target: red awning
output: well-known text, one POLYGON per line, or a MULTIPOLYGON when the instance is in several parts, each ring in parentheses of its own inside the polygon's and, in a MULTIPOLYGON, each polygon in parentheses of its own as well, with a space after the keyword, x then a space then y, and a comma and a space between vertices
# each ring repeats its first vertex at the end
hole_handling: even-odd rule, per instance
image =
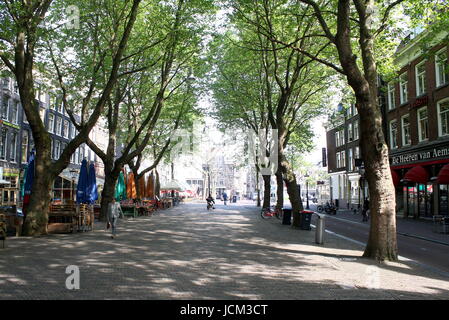
POLYGON ((426 184, 429 180, 429 176, 426 170, 421 166, 416 166, 409 170, 408 170, 404 177, 404 180, 417 183, 426 184))
POLYGON ((446 164, 439 172, 437 182, 439 184, 449 184, 449 164, 446 164))
POLYGON ((391 169, 392 181, 393 179, 394 186, 398 186, 400 184, 400 180, 399 176, 396 171, 391 169))

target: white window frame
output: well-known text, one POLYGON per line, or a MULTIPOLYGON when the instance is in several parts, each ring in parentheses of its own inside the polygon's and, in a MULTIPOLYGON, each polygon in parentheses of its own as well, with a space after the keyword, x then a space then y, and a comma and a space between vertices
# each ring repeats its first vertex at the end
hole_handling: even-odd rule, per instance
POLYGON ((342 167, 346 167, 346 156, 345 151, 342 151, 341 154, 341 163, 342 167))
POLYGON ((18 120, 19 106, 20 105, 19 102, 13 101, 12 100, 12 105, 10 105, 10 110, 9 110, 11 117, 11 123, 16 124, 18 124, 18 120), (13 114, 13 112, 15 109, 15 114, 13 114))
POLYGON ((426 92, 426 71, 425 66, 426 60, 421 61, 423 62, 418 63, 415 67, 415 74, 416 92, 416 96, 418 97, 424 95, 426 92), (424 70, 420 73, 418 73, 418 68, 422 68, 420 67, 424 66, 424 70))
POLYGON ((1 115, 0 115, 2 120, 9 121, 8 116, 9 118, 9 114, 10 104, 11 98, 8 96, 4 94, 2 97, 1 106, 1 115), (3 113, 3 109, 5 101, 6 99, 6 114, 3 113))
POLYGON ((55 133, 60 136, 62 135, 62 129, 63 119, 61 118, 62 117, 56 116, 56 128, 55 133))
POLYGON ((340 152, 337 152, 336 155, 336 165, 337 169, 341 168, 341 163, 340 152))
POLYGON ((353 163, 354 165, 353 161, 354 157, 353 156, 353 150, 351 147, 348 151, 348 169, 349 171, 353 171, 353 163))
POLYGON ((358 119, 354 122, 353 131, 354 129, 354 133, 353 137, 354 141, 358 140, 359 138, 359 121, 358 119))
POLYGON ((407 146, 411 145, 411 140, 410 123, 410 115, 408 114, 401 116, 401 124, 402 142, 402 146, 407 146), (409 139, 408 143, 406 143, 405 136, 404 123, 404 119, 407 118, 408 116, 408 125, 409 139))
POLYGON ((11 132, 10 135, 11 135, 10 148, 10 160, 12 163, 16 163, 17 161, 17 144, 18 138, 17 140, 18 133, 16 132, 11 132), (14 140, 13 138, 14 136, 14 140))
MULTIPOLYGON (((437 107, 438 125, 438 133, 439 137, 445 136, 449 135, 449 119, 447 121, 447 133, 443 134, 442 129, 441 108, 441 104, 446 103, 448 103, 449 105, 449 98, 445 98, 447 99, 443 99, 437 102, 437 107)), ((448 119, 449 117, 449 110, 444 113, 448 114, 447 117, 448 119)))
POLYGON ((397 149, 398 147, 398 131, 397 120, 395 119, 389 122, 390 140, 390 148, 393 149, 397 149), (393 131, 392 124, 393 124, 396 123, 396 130, 395 128, 396 133, 395 136, 394 136, 393 135, 393 131), (393 143, 393 141, 394 141, 396 143, 393 143), (393 139, 393 138, 394 137, 394 140, 393 139))
POLYGON ((48 132, 50 133, 54 133, 55 121, 55 115, 53 113, 49 112, 48 119, 48 132))
POLYGON ((335 131, 335 135, 336 147, 339 147, 340 140, 339 137, 339 131, 335 131))
POLYGON ((4 152, 2 156, 0 153, 0 160, 5 161, 6 161, 8 152, 7 148, 8 142, 8 130, 5 128, 1 128, 0 133, 0 140, 1 146, 0 148, 4 148, 4 152), (3 135, 4 131, 6 133, 5 136, 5 141, 3 145, 2 138, 3 140, 3 135))
POLYGON ((426 106, 417 110, 418 130, 418 137, 419 142, 426 141, 429 139, 429 121, 428 110, 427 106, 426 106), (420 112, 425 109, 427 112, 426 118, 427 122, 427 136, 424 140, 422 137, 423 128, 421 126, 421 120, 424 120, 420 118, 420 112))
POLYGON ((435 55, 435 68, 436 86, 437 88, 447 84, 449 83, 449 73, 448 69, 444 70, 445 68, 449 68, 447 52, 447 48, 445 47, 438 51, 435 55), (442 83, 440 80, 440 71, 441 71, 439 66, 442 61, 443 69, 443 76, 444 80, 442 83), (440 55, 444 55, 445 59, 443 60, 438 59, 440 55))
POLYGON ((70 125, 69 121, 65 120, 64 119, 63 126, 63 134, 64 138, 69 138, 69 135, 70 125), (66 132, 65 130, 66 128, 66 132))
POLYGON ((395 84, 391 82, 387 85, 388 106, 388 110, 392 110, 396 108, 395 101, 395 84))
POLYGON ((408 74, 409 73, 405 72, 399 76, 400 97, 400 103, 401 105, 407 103, 408 101, 408 74), (405 85, 405 90, 403 90, 403 88, 405 85), (405 93, 405 98, 404 96, 405 93))

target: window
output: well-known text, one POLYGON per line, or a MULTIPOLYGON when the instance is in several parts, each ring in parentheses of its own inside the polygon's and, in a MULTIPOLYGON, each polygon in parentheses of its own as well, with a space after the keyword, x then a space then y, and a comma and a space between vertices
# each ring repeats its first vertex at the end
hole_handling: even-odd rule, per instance
POLYGON ((341 166, 344 167, 346 166, 345 151, 342 151, 341 154, 341 166))
POLYGON ((402 117, 402 145, 405 146, 409 145, 411 144, 410 129, 409 115, 406 115, 402 117))
POLYGON ((395 87, 393 83, 389 83, 388 86, 388 106, 389 110, 391 110, 395 108, 395 87))
POLYGON ((339 138, 340 140, 339 145, 341 146, 345 144, 345 136, 344 129, 342 129, 341 131, 340 129, 339 138))
POLYGON ((22 163, 27 163, 28 150, 28 146, 29 134, 27 130, 23 130, 22 133, 21 152, 22 159, 21 160, 22 163))
POLYGON ((46 109, 44 108, 40 108, 39 113, 40 113, 40 117, 42 121, 42 123, 46 123, 44 122, 45 120, 45 113, 46 109))
POLYGON ((55 145, 54 148, 54 157, 52 157, 56 160, 58 160, 61 152, 61 142, 57 140, 56 140, 54 144, 55 145))
POLYGON ((353 152, 352 148, 348 150, 348 170, 351 171, 353 170, 353 152))
POLYGON ((402 105, 408 101, 408 84, 407 73, 405 73, 400 76, 400 101, 402 105))
POLYGON ((359 120, 356 120, 354 123, 354 140, 358 140, 359 138, 359 120))
POLYGON ((59 95, 56 99, 56 110, 60 113, 62 113, 63 109, 62 102, 62 97, 60 96, 59 95))
POLYGON ((439 87, 448 83, 449 83, 449 68, 446 48, 444 48, 436 54, 435 58, 436 80, 436 86, 439 87))
POLYGON ((84 158, 84 154, 85 152, 84 147, 80 147, 79 150, 79 161, 80 165, 81 163, 84 158))
POLYGON ((397 120, 394 120, 390 121, 390 145, 391 149, 394 149, 398 147, 397 138, 397 120))
POLYGON ((426 86, 425 67, 425 61, 422 62, 415 66, 416 87, 416 96, 420 96, 424 94, 426 91, 426 86))
POLYGON ((51 139, 51 148, 50 150, 51 154, 51 158, 54 159, 55 159, 54 148, 54 141, 55 140, 51 139))
POLYGON ((360 159, 360 150, 359 146, 356 146, 354 152, 354 158, 356 159, 360 159))
POLYGON ((1 130, 0 143, 0 158, 1 160, 5 160, 6 159, 6 155, 7 137, 7 129, 3 129, 1 130))
POLYGON ((62 134, 62 118, 60 117, 56 117, 56 134, 61 136, 62 134))
POLYGON ((438 109, 438 118, 439 136, 449 135, 449 99, 447 99, 437 103, 438 109))
POLYGON ((10 151, 10 161, 12 162, 16 162, 17 150, 17 134, 18 133, 14 132, 11 134, 10 151))
POLYGON ((66 138, 70 137, 69 136, 69 123, 66 119, 64 122, 63 132, 63 136, 66 138))
POLYGON ((351 141, 353 140, 353 126, 351 122, 349 125, 348 123, 348 140, 351 141))
POLYGON ((341 163, 340 152, 337 152, 336 155, 336 167, 339 168, 341 167, 341 163))
POLYGON ((1 118, 4 120, 8 120, 9 102, 9 97, 5 95, 3 95, 2 103, 1 108, 1 118))
POLYGON ((423 141, 428 140, 428 120, 427 107, 425 107, 418 110, 418 128, 419 142, 423 141))
POLYGON ((48 128, 47 128, 50 133, 54 133, 54 125, 55 121, 54 123, 55 115, 53 113, 49 113, 48 122, 48 128))
POLYGON ((75 152, 74 162, 75 164, 79 164, 80 163, 79 158, 79 148, 77 148, 75 152))
POLYGON ((341 146, 339 144, 340 140, 339 135, 339 131, 336 131, 335 133, 336 147, 337 147, 341 146))

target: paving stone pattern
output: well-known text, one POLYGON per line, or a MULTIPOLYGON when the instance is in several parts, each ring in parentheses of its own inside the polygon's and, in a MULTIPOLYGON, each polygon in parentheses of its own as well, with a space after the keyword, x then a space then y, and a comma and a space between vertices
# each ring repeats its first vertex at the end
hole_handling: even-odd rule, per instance
POLYGON ((0 249, 0 299, 280 299, 449 299, 449 278, 443 276, 409 262, 379 264, 361 257, 364 247, 327 234, 325 245, 316 245, 314 231, 296 230, 281 224, 278 219, 262 220, 255 206, 234 204, 226 206, 218 204, 214 211, 207 211, 204 204, 187 203, 171 209, 160 211, 152 217, 127 218, 119 220, 118 237, 112 240, 102 224, 97 223, 94 232, 54 235, 35 238, 9 238, 5 249, 0 249), (65 285, 68 276, 65 272, 68 265, 77 265, 80 271, 80 290, 68 290, 65 285))

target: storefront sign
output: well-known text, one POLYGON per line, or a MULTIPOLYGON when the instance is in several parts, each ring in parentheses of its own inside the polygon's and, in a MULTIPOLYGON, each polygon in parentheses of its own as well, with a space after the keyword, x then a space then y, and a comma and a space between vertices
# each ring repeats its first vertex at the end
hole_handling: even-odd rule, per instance
POLYGON ((443 158, 449 158, 449 146, 442 146, 436 148, 413 152, 414 153, 408 153, 401 155, 391 157, 391 166, 406 164, 423 161, 430 160, 435 160, 443 158))

